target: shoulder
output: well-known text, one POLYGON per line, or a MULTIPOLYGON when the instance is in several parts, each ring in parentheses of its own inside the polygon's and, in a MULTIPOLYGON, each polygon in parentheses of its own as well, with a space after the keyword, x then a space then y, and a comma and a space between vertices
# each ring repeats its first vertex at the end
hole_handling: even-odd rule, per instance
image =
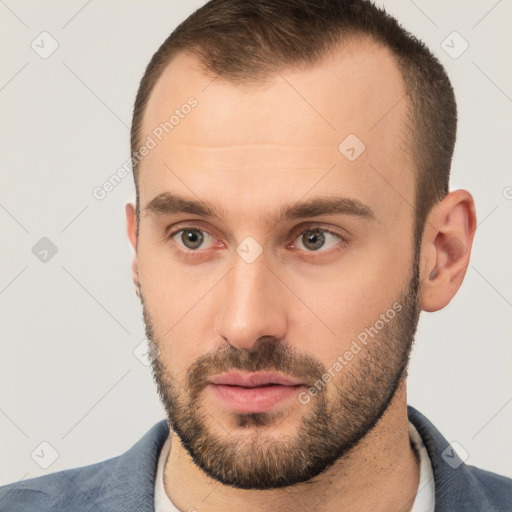
POLYGON ((508 511, 512 511, 512 479, 506 477, 495 473, 472 466, 466 465, 465 467, 472 476, 474 480, 473 485, 481 490, 481 493, 485 495, 486 500, 495 504, 499 507, 498 510, 508 511))
POLYGON ((35 510, 42 512, 60 510, 58 511, 77 510, 88 510, 92 505, 90 497, 97 496, 104 491, 101 488, 106 476, 113 473, 119 457, 111 459, 87 466, 60 471, 55 473, 10 484, 0 488, 0 511, 6 510, 10 512, 35 510))
POLYGON ((436 511, 443 511, 472 512, 476 510, 484 510, 488 512, 507 512, 512 510, 512 480, 508 478, 464 463, 459 456, 454 448, 434 426, 428 419, 412 407, 408 407, 408 416, 418 431, 427 450, 432 466, 434 476, 436 511))
POLYGON ((154 488, 156 468, 160 451, 169 433, 167 422, 163 420, 152 427, 138 442, 122 455, 100 462, 86 466, 61 471, 35 478, 13 483, 0 488, 0 512, 29 512, 34 511, 41 512, 54 511, 65 512, 88 511, 120 511, 154 512, 154 488))

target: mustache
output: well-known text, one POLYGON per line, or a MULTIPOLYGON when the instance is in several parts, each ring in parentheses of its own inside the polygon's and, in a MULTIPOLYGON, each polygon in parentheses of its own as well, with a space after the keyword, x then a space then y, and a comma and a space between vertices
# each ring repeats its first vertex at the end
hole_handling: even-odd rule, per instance
POLYGON ((298 353, 281 340, 267 336, 258 340, 251 349, 239 349, 231 345, 224 345, 211 353, 200 356, 191 366, 187 373, 187 388, 192 397, 196 397, 207 384, 210 377, 233 370, 238 370, 251 372, 256 371, 277 371, 311 385, 323 376, 326 371, 325 365, 308 355, 298 353))

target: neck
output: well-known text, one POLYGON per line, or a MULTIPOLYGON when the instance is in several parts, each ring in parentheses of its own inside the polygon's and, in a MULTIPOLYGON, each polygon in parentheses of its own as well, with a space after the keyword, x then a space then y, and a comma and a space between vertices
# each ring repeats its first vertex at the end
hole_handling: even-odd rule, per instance
POLYGON ((204 473, 192 460, 181 444, 179 438, 171 431, 171 449, 166 463, 164 481, 166 492, 173 503, 181 510, 208 510, 213 512, 229 510, 249 511, 270 510, 295 511, 299 508, 318 511, 357 512, 409 512, 415 497, 419 481, 419 466, 409 440, 405 384, 399 388, 387 410, 374 428, 351 451, 322 473, 312 480, 286 488, 265 491, 236 489, 217 482, 204 473))

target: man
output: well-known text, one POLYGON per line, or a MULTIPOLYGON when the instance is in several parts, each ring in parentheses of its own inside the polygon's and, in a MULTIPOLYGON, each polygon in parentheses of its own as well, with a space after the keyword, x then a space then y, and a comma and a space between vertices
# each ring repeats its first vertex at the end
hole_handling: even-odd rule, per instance
POLYGON ((420 311, 438 311, 448 304, 461 285, 468 264, 476 223, 473 199, 466 190, 447 191, 456 127, 456 108, 452 88, 443 68, 425 47, 373 4, 358 0, 213 0, 191 15, 161 46, 146 69, 135 103, 131 140, 137 200, 126 208, 128 237, 135 251, 133 280, 142 305, 153 357, 153 373, 168 419, 158 424, 126 454, 111 460, 0 488, 2 510, 168 510, 463 511, 504 511, 512 508, 511 481, 505 478, 464 464, 435 427, 406 403, 406 370, 420 311))

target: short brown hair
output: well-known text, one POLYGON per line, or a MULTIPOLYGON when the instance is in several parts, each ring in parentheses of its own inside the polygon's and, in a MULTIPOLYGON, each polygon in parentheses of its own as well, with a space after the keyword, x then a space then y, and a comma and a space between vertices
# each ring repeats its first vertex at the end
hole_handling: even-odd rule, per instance
MULTIPOLYGON (((400 26, 398 21, 368 0, 212 0, 191 15, 177 27, 154 54, 145 71, 135 100, 131 132, 131 149, 133 155, 140 145, 143 114, 153 87, 174 55, 181 51, 193 52, 207 71, 235 82, 254 82, 291 65, 315 63, 347 37, 358 35, 366 36, 388 48, 394 56, 404 81, 410 106, 408 128, 411 132, 410 144, 416 169, 415 228, 416 241, 420 239, 427 216, 432 206, 447 194, 452 155, 456 137, 457 115, 454 93, 444 68, 423 43, 400 26)), ((137 212, 140 212, 136 160, 133 168, 137 197, 137 212)))

